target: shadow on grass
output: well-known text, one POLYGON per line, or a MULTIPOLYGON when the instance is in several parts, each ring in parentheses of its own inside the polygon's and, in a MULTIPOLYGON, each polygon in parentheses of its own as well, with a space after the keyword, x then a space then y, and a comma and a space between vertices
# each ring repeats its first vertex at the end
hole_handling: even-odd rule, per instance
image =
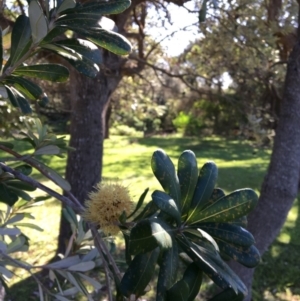
POLYGON ((299 300, 294 298, 293 296, 300 296, 300 258, 299 254, 300 246, 300 201, 298 197, 293 206, 296 207, 297 217, 293 225, 289 226, 287 221, 280 233, 285 236, 286 242, 279 241, 279 239, 276 239, 267 252, 263 255, 261 264, 257 267, 255 272, 253 289, 254 291, 255 301, 270 300, 274 301, 299 300))

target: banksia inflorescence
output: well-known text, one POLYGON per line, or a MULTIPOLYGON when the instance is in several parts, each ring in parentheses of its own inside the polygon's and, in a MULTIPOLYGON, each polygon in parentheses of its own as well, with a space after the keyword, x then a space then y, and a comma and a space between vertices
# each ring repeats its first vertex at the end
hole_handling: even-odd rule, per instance
POLYGON ((132 204, 128 189, 122 185, 117 183, 99 183, 94 191, 89 194, 89 199, 85 203, 86 208, 83 214, 85 220, 99 225, 101 229, 105 234, 110 235, 116 235, 119 231, 119 218, 124 211, 128 214, 132 208, 132 204))

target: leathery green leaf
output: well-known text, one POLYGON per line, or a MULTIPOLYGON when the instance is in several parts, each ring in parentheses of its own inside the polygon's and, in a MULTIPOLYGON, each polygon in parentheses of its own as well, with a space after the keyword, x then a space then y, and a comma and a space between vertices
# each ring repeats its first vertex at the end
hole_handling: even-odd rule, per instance
POLYGON ((224 197, 219 199, 211 205, 200 211, 193 213, 188 220, 188 224, 193 224, 201 222, 226 222, 230 221, 235 220, 247 214, 254 209, 258 201, 258 197, 256 193, 251 189, 246 188, 246 189, 237 190, 224 197))
POLYGON ((132 49, 132 47, 130 43, 126 38, 119 34, 115 32, 106 30, 99 28, 97 28, 97 30, 87 34, 86 38, 91 41, 97 45, 110 51, 118 55, 125 55, 130 53, 132 49))
POLYGON ((74 50, 75 52, 80 54, 85 57, 92 62, 96 64, 101 64, 102 62, 102 57, 101 52, 97 46, 93 43, 92 42, 80 39, 68 39, 66 40, 56 41, 56 45, 64 46, 74 50))
POLYGON ((172 247, 172 238, 170 233, 172 229, 165 223, 157 218, 158 219, 146 219, 142 221, 135 225, 131 231, 129 241, 129 250, 132 255, 135 255, 140 253, 144 253, 154 249, 158 246, 163 249, 167 249, 172 247))
POLYGON ((189 242, 184 236, 180 236, 182 237, 177 237, 177 239, 184 252, 192 259, 197 266, 221 288, 224 289, 231 287, 236 293, 241 292, 245 295, 248 292, 245 286, 238 276, 227 266, 221 258, 218 252, 211 248, 210 244, 203 241, 198 241, 197 244, 189 242))
POLYGON ((168 194, 173 198, 176 203, 179 210, 181 210, 180 205, 180 187, 178 178, 175 169, 174 165, 168 155, 163 151, 163 150, 159 149, 154 152, 152 156, 151 163, 152 170, 155 176, 167 194, 168 194))
POLYGON ((41 65, 25 66, 21 66, 16 69, 13 73, 13 74, 18 75, 25 76, 42 79, 43 80, 47 80, 55 82, 63 82, 67 80, 69 76, 69 72, 67 68, 61 65, 53 64, 39 64, 41 65))
POLYGON ((164 251, 161 257, 160 264, 160 268, 157 283, 157 290, 156 301, 161 301, 165 300, 165 294, 168 289, 173 285, 176 279, 177 270, 178 268, 179 258, 178 247, 177 243, 173 240, 173 246, 169 249, 164 251))
POLYGON ((179 225, 181 221, 181 216, 177 206, 174 200, 167 194, 161 191, 155 190, 152 195, 152 199, 155 204, 160 210, 168 215, 173 218, 174 218, 177 223, 177 225, 179 225))
POLYGON ((210 234, 212 237, 234 244, 240 246, 248 247, 255 243, 253 235, 250 232, 243 228, 239 226, 231 224, 225 223, 201 223, 197 226, 199 227, 203 230, 210 234))
POLYGON ((217 295, 212 298, 211 298, 207 301, 241 301, 243 300, 245 296, 240 292, 239 292, 236 294, 233 289, 229 288, 227 289, 226 289, 217 295))
POLYGON ((124 296, 128 297, 131 295, 135 295, 138 297, 142 295, 146 287, 150 281, 153 275, 155 270, 155 266, 160 252, 159 247, 147 253, 140 254, 135 257, 130 264, 123 277, 119 286, 120 290, 124 296))
POLYGON ((184 273, 183 277, 182 279, 188 284, 189 290, 187 301, 192 301, 195 299, 199 292, 202 282, 203 277, 203 273, 195 263, 194 262, 189 265, 184 273))
POLYGON ((194 193, 197 184, 198 176, 198 170, 196 157, 194 153, 189 150, 185 150, 180 156, 178 160, 178 177, 180 185, 181 195, 181 209, 183 217, 188 212, 194 193))
POLYGON ((29 17, 32 35, 33 42, 36 43, 40 42, 47 34, 48 32, 48 24, 46 18, 40 5, 38 1, 34 0, 31 0, 29 4, 29 10, 28 8, 29 13, 29 17))
POLYGON ((187 301, 188 299, 189 289, 188 284, 183 280, 181 280, 176 283, 167 291, 166 296, 166 300, 169 301, 175 301, 173 300, 180 301, 187 301))
POLYGON ((187 219, 187 223, 190 223, 191 220, 194 220, 194 216, 198 214, 208 203, 211 197, 215 187, 217 179, 218 174, 218 170, 216 164, 211 161, 204 164, 200 171, 196 187, 194 193, 187 219))
POLYGON ((43 93, 42 89, 39 86, 32 82, 22 77, 14 76, 10 76, 5 79, 5 83, 12 85, 19 91, 24 95, 30 99, 35 100, 41 97, 43 93))
POLYGON ((10 57, 5 67, 5 69, 9 66, 14 65, 29 49, 31 42, 31 31, 29 19, 28 17, 24 15, 20 15, 17 19, 15 23, 12 31, 11 40, 11 46, 10 57))
POLYGON ((260 256, 259 252, 255 246, 253 245, 249 247, 236 246, 220 240, 217 240, 220 250, 221 253, 223 253, 243 265, 250 268, 254 268, 255 267, 259 264, 260 260, 260 256))

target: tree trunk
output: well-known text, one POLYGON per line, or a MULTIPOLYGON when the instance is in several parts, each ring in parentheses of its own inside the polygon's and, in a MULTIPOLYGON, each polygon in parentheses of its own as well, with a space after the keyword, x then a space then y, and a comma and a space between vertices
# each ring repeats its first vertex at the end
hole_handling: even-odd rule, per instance
MULTIPOLYGON (((88 78, 80 74, 75 69, 71 71, 70 79, 71 99, 71 109, 70 146, 74 147, 76 150, 69 153, 68 158, 66 172, 66 178, 71 185, 72 189, 71 191, 78 199, 82 204, 86 199, 88 194, 101 179, 103 148, 103 143, 105 131, 105 117, 107 108, 112 94, 117 87, 121 79, 120 73, 118 68, 114 68, 120 61, 120 57, 103 50, 103 60, 108 67, 104 67, 95 79, 88 78)), ((71 230, 69 224, 62 218, 60 227, 58 253, 64 253, 67 240, 69 239, 71 230)))
MULTIPOLYGON (((259 202, 256 208, 248 217, 248 229, 254 235, 258 249, 263 254, 276 237, 284 223, 288 213, 297 195, 298 191, 300 164, 300 129, 299 125, 300 115, 300 46, 299 42, 294 48, 289 58, 285 82, 283 98, 279 121, 273 148, 270 165, 262 186, 259 202)), ((233 268, 238 274, 247 286, 249 290, 249 294, 245 301, 251 300, 251 290, 253 274, 253 269, 248 269, 236 264, 232 264, 233 268)))

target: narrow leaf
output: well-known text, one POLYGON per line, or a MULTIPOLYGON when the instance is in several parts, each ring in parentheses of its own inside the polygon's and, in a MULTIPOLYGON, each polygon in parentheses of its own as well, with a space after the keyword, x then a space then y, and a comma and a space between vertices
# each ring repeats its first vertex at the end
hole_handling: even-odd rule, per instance
POLYGON ((40 232, 41 232, 45 231, 40 227, 34 224, 30 223, 16 223, 15 226, 20 227, 25 227, 30 228, 36 230, 40 232))
POLYGON ((76 1, 74 0, 64 0, 60 5, 57 10, 57 14, 59 14, 64 11, 68 9, 73 8, 76 6, 76 1))
POLYGON ((60 148, 55 145, 46 145, 46 146, 39 148, 34 152, 34 155, 55 155, 60 153, 60 148))
POLYGON ((133 216, 140 208, 142 206, 146 196, 149 190, 149 188, 147 188, 141 195, 134 210, 127 218, 129 218, 133 216))
POLYGON ((85 262, 81 262, 75 265, 68 267, 69 272, 70 271, 74 271, 85 272, 92 270, 95 266, 95 262, 91 261, 87 261, 85 262))
POLYGON ((123 277, 120 284, 120 289, 123 295, 127 297, 131 295, 135 295, 138 297, 142 295, 146 287, 149 283, 153 275, 155 270, 155 266, 160 252, 158 247, 150 252, 144 254, 140 254, 135 257, 130 264, 123 277))
POLYGON ((132 255, 135 255, 140 253, 144 253, 154 249, 158 246, 163 249, 167 249, 172 247, 172 239, 170 234, 171 230, 169 226, 162 221, 158 219, 145 219, 140 222, 134 226, 130 233, 129 244, 129 250, 132 255))
POLYGON ((36 160, 35 160, 38 165, 38 167, 42 169, 47 172, 48 175, 53 179, 54 183, 60 187, 64 190, 66 191, 70 191, 71 189, 71 187, 69 183, 61 176, 55 171, 41 162, 36 160))
POLYGON ((169 157, 164 151, 159 149, 160 150, 155 151, 152 156, 151 163, 152 170, 155 176, 162 186, 166 193, 170 195, 176 203, 179 210, 181 210, 180 205, 180 187, 178 178, 173 164, 169 157))
POLYGON ((11 36, 11 44, 10 57, 5 66, 5 69, 10 66, 13 65, 20 60, 29 49, 31 42, 31 30, 30 26, 29 19, 28 17, 24 15, 20 15, 17 19, 13 27, 13 28, 11 36))
POLYGON ((194 219, 194 215, 196 215, 206 206, 210 199, 217 181, 218 171, 217 167, 215 163, 211 161, 204 164, 199 173, 199 175, 196 188, 195 189, 190 209, 187 220, 187 223, 194 219))
POLYGON ((184 280, 180 280, 171 288, 167 291, 167 296, 166 300, 169 301, 175 301, 173 300, 180 301, 187 301, 188 299, 187 300, 189 293, 189 289, 188 285, 184 280))
POLYGON ((176 276, 178 267, 179 259, 178 246, 176 242, 173 242, 173 246, 169 249, 164 251, 160 260, 160 268, 157 283, 157 288, 156 301, 162 300, 161 301, 165 300, 165 296, 166 292, 174 283, 176 279, 176 276))
POLYGON ((26 76, 55 82, 63 82, 67 80, 69 76, 69 72, 67 68, 61 65, 53 64, 39 64, 41 65, 25 66, 21 66, 16 69, 13 73, 16 75, 26 76))
POLYGON ((32 39, 35 44, 39 42, 47 35, 48 31, 48 24, 42 9, 38 1, 34 0, 31 0, 29 4, 29 16, 32 35, 32 39))
POLYGON ((187 301, 194 301, 199 292, 202 283, 203 277, 203 273, 195 263, 191 263, 187 268, 185 271, 182 279, 188 284, 189 290, 187 301))
POLYGON ((185 150, 180 156, 178 160, 178 177, 180 185, 181 195, 181 209, 183 217, 188 212, 194 193, 197 184, 198 176, 198 172, 197 161, 194 153, 189 150, 185 150))
POLYGON ((239 226, 226 223, 203 223, 198 225, 203 230, 207 232, 215 238, 240 246, 248 247, 255 243, 253 235, 250 232, 243 228, 239 226))
POLYGON ((194 212, 188 219, 189 223, 193 224, 201 222, 226 222, 231 221, 246 215, 254 209, 258 201, 258 197, 256 193, 251 189, 245 189, 237 190, 224 197, 219 199, 214 203, 203 210, 194 212))
POLYGON ((177 206, 174 200, 167 194, 163 192, 157 190, 155 191, 154 191, 152 195, 152 199, 156 206, 162 211, 171 217, 174 218, 177 223, 177 225, 179 225, 181 221, 181 216, 177 206))

